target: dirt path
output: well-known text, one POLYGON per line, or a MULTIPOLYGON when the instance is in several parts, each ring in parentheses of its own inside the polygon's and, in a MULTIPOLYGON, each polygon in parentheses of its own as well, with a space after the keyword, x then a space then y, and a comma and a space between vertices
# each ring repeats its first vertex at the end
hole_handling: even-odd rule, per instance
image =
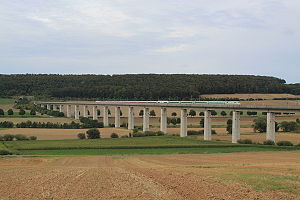
MULTIPOLYGON (((269 152, 265 153, 249 153, 194 155, 171 155, 115 156, 63 157, 33 158, 0 158, 0 199, 90 199, 275 199, 300 199, 299 194, 285 193, 276 190, 260 191, 254 190, 244 182, 235 180, 227 181, 222 179, 222 175, 231 173, 238 174, 248 172, 265 174, 270 174, 278 176, 300 176, 300 152, 269 152)), ((300 185, 295 182, 295 191, 299 190, 300 185)))

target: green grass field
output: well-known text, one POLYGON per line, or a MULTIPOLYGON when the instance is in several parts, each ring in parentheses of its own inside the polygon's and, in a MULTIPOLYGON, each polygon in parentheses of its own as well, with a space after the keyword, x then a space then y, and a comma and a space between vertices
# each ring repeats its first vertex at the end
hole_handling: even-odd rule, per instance
POLYGON ((232 144, 228 142, 220 141, 205 141, 192 138, 183 138, 172 136, 164 136, 162 137, 152 137, 130 138, 107 139, 85 140, 55 140, 33 141, 19 141, 3 142, 5 148, 16 154, 27 155, 120 155, 143 154, 192 154, 215 153, 248 152, 269 151, 279 151, 300 150, 300 147, 281 147, 275 146, 253 145, 232 144))
POLYGON ((1 98, 0 99, 0 104, 14 104, 15 103, 15 99, 1 98))
POLYGON ((44 118, 43 116, 35 115, 31 115, 29 114, 31 113, 27 112, 23 115, 19 115, 19 112, 14 112, 14 114, 12 115, 8 115, 6 111, 4 114, 5 115, 0 115, 0 117, 5 118, 37 118, 35 117, 40 118, 44 118))

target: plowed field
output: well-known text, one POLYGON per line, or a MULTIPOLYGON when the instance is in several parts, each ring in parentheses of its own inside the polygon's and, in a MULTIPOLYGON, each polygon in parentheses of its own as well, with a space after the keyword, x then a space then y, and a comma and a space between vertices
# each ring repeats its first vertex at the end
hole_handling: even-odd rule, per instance
POLYGON ((47 199, 173 199, 273 199, 300 199, 300 152, 237 153, 224 154, 174 155, 122 156, 100 156, 78 157, 33 157, 5 158, 0 159, 0 199, 20 199, 24 200, 47 199))

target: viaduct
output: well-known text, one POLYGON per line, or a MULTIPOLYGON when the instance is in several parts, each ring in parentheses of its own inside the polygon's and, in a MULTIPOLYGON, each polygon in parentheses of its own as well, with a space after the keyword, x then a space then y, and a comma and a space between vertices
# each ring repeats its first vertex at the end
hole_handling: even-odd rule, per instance
POLYGON ((128 107, 128 129, 134 129, 134 107, 144 107, 143 118, 143 131, 149 131, 149 108, 154 107, 160 107, 161 109, 160 130, 166 134, 167 132, 167 108, 176 108, 181 110, 180 135, 182 137, 187 137, 187 113, 188 109, 204 109, 204 140, 212 140, 211 127, 211 111, 217 109, 233 111, 232 120, 232 143, 236 143, 240 138, 240 111, 256 111, 267 112, 267 129, 266 140, 271 140, 275 142, 275 113, 282 112, 295 113, 300 112, 300 106, 267 106, 232 104, 203 104, 181 103, 165 103, 141 102, 130 102, 104 101, 102 102, 89 102, 85 103, 67 102, 39 102, 35 104, 50 110, 52 104, 53 110, 63 112, 63 107, 66 106, 67 110, 67 117, 69 118, 72 116, 71 111, 71 107, 74 106, 74 113, 75 119, 78 120, 80 116, 79 106, 83 106, 83 117, 88 117, 88 106, 92 106, 93 110, 92 115, 94 120, 98 120, 97 111, 98 107, 103 107, 103 122, 104 126, 109 126, 108 117, 108 106, 112 106, 115 107, 115 126, 116 128, 120 127, 120 107, 124 106, 128 107))

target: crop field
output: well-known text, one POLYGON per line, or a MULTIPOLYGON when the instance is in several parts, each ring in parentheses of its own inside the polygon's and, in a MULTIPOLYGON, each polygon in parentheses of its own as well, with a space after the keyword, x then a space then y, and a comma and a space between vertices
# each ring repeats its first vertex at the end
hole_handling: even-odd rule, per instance
POLYGON ((276 200, 283 199, 300 199, 300 151, 281 152, 226 153, 210 154, 189 154, 182 155, 178 154, 168 155, 133 155, 127 156, 117 155, 113 156, 55 157, 12 157, 0 158, 0 171, 2 172, 0 184, 1 199, 104 199, 166 199, 226 199, 260 199, 267 200, 272 199, 276 200))
POLYGON ((11 105, 15 103, 15 100, 14 99, 4 98, 0 98, 0 104, 10 104, 11 105))
POLYGON ((287 151, 300 149, 300 147, 284 147, 260 145, 251 145, 231 144, 230 142, 222 141, 205 141, 194 138, 181 138, 177 136, 157 136, 155 137, 127 138, 111 139, 79 140, 55 140, 33 141, 15 141, 3 142, 4 146, 11 151, 18 154, 33 155, 91 155, 138 154, 174 154, 204 153, 220 153, 258 151, 287 151))

